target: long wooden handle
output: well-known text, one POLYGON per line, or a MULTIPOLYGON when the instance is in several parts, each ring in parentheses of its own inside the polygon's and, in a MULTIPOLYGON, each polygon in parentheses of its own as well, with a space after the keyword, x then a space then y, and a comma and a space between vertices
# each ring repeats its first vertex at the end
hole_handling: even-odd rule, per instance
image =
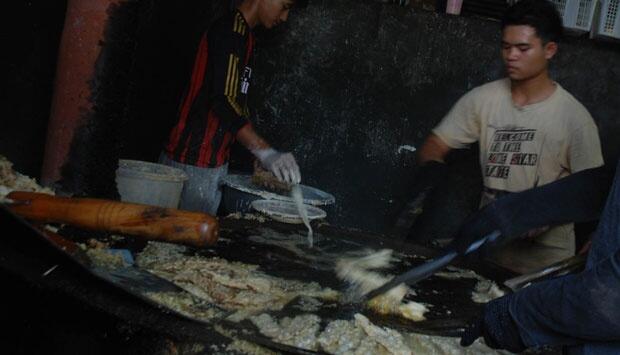
POLYGON ((100 199, 58 197, 40 193, 15 191, 6 196, 15 202, 8 206, 12 211, 28 219, 37 221, 69 224, 87 229, 115 232, 141 237, 148 239, 185 244, 200 247, 214 244, 219 236, 219 224, 215 218, 205 213, 194 212, 100 199))

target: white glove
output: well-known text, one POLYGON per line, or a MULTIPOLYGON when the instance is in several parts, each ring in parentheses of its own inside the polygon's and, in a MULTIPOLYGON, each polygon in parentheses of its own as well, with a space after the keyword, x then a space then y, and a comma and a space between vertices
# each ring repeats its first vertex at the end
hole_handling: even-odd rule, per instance
POLYGON ((298 184, 301 180, 300 170, 292 153, 287 153, 279 152, 271 148, 266 149, 261 149, 253 150, 252 152, 260 161, 264 168, 272 172, 280 181, 298 184))

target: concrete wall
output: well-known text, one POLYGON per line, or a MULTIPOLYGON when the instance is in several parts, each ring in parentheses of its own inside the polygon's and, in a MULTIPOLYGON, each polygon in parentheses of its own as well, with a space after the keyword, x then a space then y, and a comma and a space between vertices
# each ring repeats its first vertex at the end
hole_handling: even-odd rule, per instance
MULTIPOLYGON (((255 102, 258 108, 257 123, 260 130, 283 149, 293 150, 300 161, 304 181, 334 194, 338 202, 332 222, 380 231, 391 225, 407 191, 415 181, 413 154, 399 149, 403 145, 420 146, 428 132, 443 116, 457 99, 471 88, 502 76, 499 23, 484 20, 425 13, 366 2, 340 0, 311 2, 307 9, 292 15, 287 29, 282 29, 263 39, 257 60, 255 102)), ((618 44, 609 44, 573 37, 560 45, 560 54, 551 68, 553 77, 572 93, 589 109, 599 125, 607 160, 616 159, 620 145, 616 137, 620 131, 620 53, 618 44)), ((417 229, 424 236, 448 236, 467 213, 475 208, 480 181, 475 151, 460 152, 452 157, 451 175, 417 229)))

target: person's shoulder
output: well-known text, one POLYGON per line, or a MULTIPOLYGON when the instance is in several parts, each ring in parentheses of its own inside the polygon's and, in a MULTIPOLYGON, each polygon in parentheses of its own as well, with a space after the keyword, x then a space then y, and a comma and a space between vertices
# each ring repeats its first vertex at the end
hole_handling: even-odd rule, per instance
POLYGON ((225 13, 214 19, 211 22, 209 29, 210 32, 223 30, 224 29, 229 29, 231 28, 230 24, 232 23, 233 19, 233 13, 229 11, 226 11, 225 13))
POLYGON ((243 51, 247 43, 247 38, 250 32, 250 29, 239 11, 226 12, 227 13, 212 23, 207 32, 209 47, 217 52, 221 50, 227 51, 232 49, 234 51, 243 51))
POLYGON ((504 93, 510 91, 510 83, 507 78, 503 78, 497 80, 491 81, 481 85, 473 89, 472 91, 476 90, 478 92, 486 94, 493 93, 504 93))
POLYGON ((593 120, 589 112, 585 106, 579 101, 569 92, 556 82, 557 89, 557 103, 567 114, 566 116, 577 120, 583 122, 593 120))
POLYGON ((563 88, 561 84, 556 82, 556 87, 558 99, 562 101, 565 105, 566 104, 576 107, 579 107, 585 109, 585 108, 582 103, 577 100, 570 92, 563 88))
POLYGON ((510 92, 510 82, 506 79, 498 79, 475 87, 466 93, 464 97, 475 100, 493 100, 503 96, 510 92))

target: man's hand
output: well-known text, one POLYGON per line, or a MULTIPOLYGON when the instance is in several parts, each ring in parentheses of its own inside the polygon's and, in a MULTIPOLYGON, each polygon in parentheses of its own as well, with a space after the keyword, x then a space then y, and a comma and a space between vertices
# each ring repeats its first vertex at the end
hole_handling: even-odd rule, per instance
POLYGON ((462 336, 460 343, 463 346, 469 346, 475 342, 479 337, 483 337, 486 345, 494 349, 505 349, 514 352, 521 352, 526 348, 522 340, 518 329, 509 312, 509 305, 512 295, 508 295, 492 301, 486 304, 482 312, 481 316, 473 321, 462 336))
POLYGON ((301 179, 300 170, 292 153, 286 153, 277 151, 271 148, 254 150, 252 152, 259 160, 264 168, 270 171, 281 181, 289 183, 300 183, 301 179))
POLYGON ((447 174, 447 168, 445 163, 437 161, 427 161, 425 165, 420 167, 416 175, 414 182, 414 187, 405 206, 398 216, 390 234, 403 238, 407 237, 416 219, 422 212, 425 201, 433 191, 436 185, 444 179, 447 174))
POLYGON ((279 152, 271 148, 265 140, 255 132, 251 124, 247 124, 238 131, 237 136, 237 140, 257 157, 263 167, 274 174, 279 181, 290 183, 299 183, 301 179, 299 168, 292 154, 279 152))

